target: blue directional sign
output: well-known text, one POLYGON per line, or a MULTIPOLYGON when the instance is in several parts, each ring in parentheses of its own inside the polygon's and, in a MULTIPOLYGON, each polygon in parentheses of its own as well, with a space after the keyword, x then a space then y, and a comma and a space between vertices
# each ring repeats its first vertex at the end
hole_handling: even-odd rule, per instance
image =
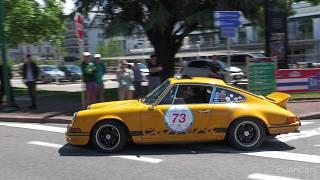
POLYGON ((241 16, 241 12, 239 11, 217 11, 213 13, 214 18, 215 22, 214 21, 215 26, 220 27, 231 27, 236 28, 240 26, 241 26, 240 18, 241 16))
POLYGON ((231 27, 236 28, 240 26, 241 24, 242 23, 238 20, 230 19, 224 19, 226 20, 215 21, 215 26, 220 27, 231 27))
POLYGON ((235 37, 236 33, 236 28, 228 27, 225 27, 221 28, 221 36, 224 38, 235 37))
POLYGON ((241 12, 239 11, 215 11, 214 14, 214 18, 217 19, 239 19, 241 16, 241 12))

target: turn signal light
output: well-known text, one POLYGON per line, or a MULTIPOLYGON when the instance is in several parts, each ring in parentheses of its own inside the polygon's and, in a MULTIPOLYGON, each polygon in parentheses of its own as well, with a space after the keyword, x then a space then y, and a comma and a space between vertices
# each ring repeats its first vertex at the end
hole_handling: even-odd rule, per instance
POLYGON ((69 131, 67 132, 72 133, 81 133, 82 132, 80 128, 69 128, 69 131))
POLYGON ((286 125, 287 124, 295 123, 297 121, 297 117, 288 117, 286 121, 286 125))

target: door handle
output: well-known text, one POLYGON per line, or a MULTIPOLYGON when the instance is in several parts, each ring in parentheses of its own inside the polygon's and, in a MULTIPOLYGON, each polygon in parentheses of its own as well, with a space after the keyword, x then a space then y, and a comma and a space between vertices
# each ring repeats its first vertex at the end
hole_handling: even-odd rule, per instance
POLYGON ((197 112, 201 113, 208 113, 212 111, 210 110, 201 110, 197 112))

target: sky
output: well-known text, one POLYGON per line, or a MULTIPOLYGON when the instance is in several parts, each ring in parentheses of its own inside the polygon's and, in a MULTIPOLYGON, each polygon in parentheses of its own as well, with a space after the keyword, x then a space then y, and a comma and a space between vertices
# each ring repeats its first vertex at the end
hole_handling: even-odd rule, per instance
POLYGON ((67 14, 71 13, 72 9, 74 8, 74 4, 73 0, 66 0, 66 2, 64 6, 64 13, 67 14))
MULTIPOLYGON (((74 7, 74 1, 76 0, 65 0, 66 3, 64 5, 64 13, 67 14, 71 13, 71 12, 74 7)), ((38 3, 43 4, 43 0, 36 0, 38 3)))

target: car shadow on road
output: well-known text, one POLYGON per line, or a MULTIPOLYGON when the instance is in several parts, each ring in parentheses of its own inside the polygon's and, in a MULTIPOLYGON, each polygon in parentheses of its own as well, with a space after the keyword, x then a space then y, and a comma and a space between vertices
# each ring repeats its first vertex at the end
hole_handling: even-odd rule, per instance
POLYGON ((130 144, 125 147, 125 149, 118 153, 102 153, 97 151, 91 146, 75 146, 67 144, 60 148, 58 152, 59 152, 60 156, 108 156, 131 155, 135 156, 156 155, 172 155, 205 154, 236 154, 252 152, 269 151, 290 151, 296 148, 275 139, 271 139, 264 142, 261 148, 259 148, 253 151, 243 151, 232 148, 229 144, 224 141, 220 141, 207 143, 199 143, 177 144, 162 144, 142 145, 130 144))

